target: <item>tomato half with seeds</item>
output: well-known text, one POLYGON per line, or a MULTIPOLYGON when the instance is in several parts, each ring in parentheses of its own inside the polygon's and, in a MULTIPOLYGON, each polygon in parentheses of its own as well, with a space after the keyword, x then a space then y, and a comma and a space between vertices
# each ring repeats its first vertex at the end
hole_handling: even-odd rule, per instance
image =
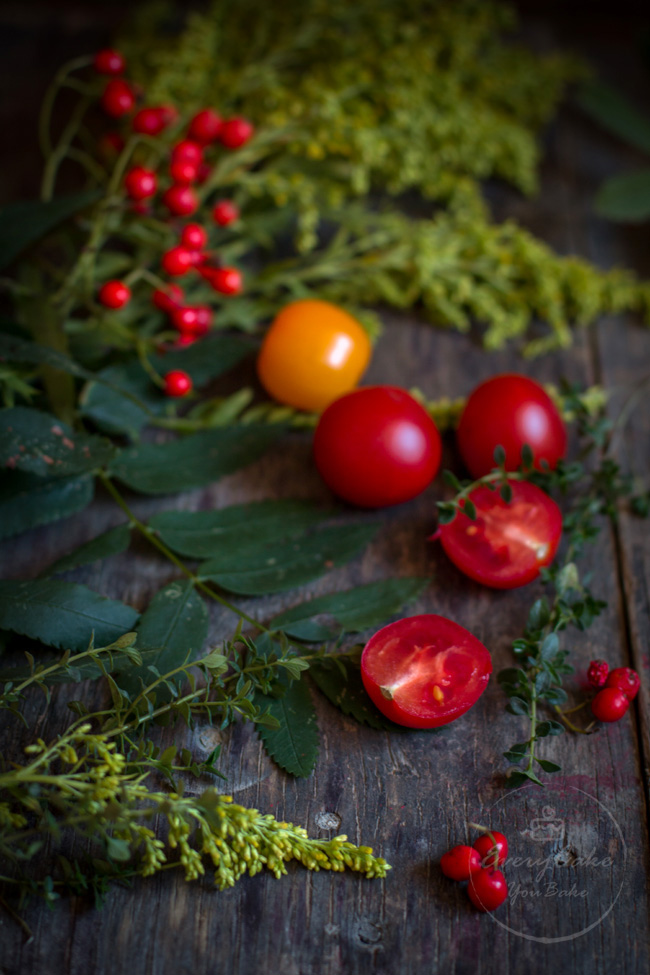
POLYGON ((465 575, 492 588, 509 589, 527 584, 538 576, 541 568, 553 560, 560 541, 562 526, 562 516, 558 505, 536 485, 525 481, 509 481, 512 497, 509 502, 504 501, 499 492, 482 485, 470 493, 469 497, 476 509, 477 518, 473 520, 464 514, 457 514, 453 521, 439 528, 440 541, 448 557, 465 575))
POLYGON ((490 653, 476 637, 452 620, 435 614, 424 614, 402 619, 383 627, 368 642, 361 656, 361 675, 366 690, 374 703, 385 716, 396 723, 410 728, 433 728, 453 722, 475 704, 487 685, 492 668, 490 653))

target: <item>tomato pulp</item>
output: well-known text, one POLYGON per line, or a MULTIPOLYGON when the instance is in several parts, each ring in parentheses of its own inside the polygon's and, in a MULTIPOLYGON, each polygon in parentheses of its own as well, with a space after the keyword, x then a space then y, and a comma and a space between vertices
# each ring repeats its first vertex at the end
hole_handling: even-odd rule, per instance
POLYGON ((521 450, 526 443, 532 450, 535 465, 539 470, 544 462, 553 470, 566 451, 566 429, 559 411, 542 386, 525 376, 516 374, 504 374, 493 377, 476 387, 468 399, 457 429, 457 442, 463 461, 474 478, 482 477, 494 467, 494 450, 499 445, 505 450, 505 470, 516 470, 521 462, 521 450))
POLYGON ((396 504, 412 499, 422 492, 434 478, 440 462, 441 442, 437 427, 426 411, 406 390, 390 386, 371 386, 355 390, 337 399, 322 414, 314 436, 314 458, 320 474, 331 490, 348 502, 364 507, 373 508, 396 504))
POLYGON ((509 503, 505 502, 498 491, 482 485, 468 495, 475 506, 477 515, 474 521, 464 514, 457 514, 453 521, 440 527, 440 541, 447 555, 456 566, 469 577, 488 586, 505 589, 514 588, 528 583, 537 577, 541 568, 549 564, 554 557, 560 540, 562 525, 562 515, 556 503, 534 484, 523 481, 509 481, 513 496, 509 503))
POLYGON ((455 622, 436 614, 424 614, 399 620, 382 628, 368 641, 361 658, 361 676, 368 694, 385 716, 398 724, 414 728, 432 728, 447 724, 459 717, 475 704, 487 685, 492 668, 491 657, 485 646, 474 636, 455 622))

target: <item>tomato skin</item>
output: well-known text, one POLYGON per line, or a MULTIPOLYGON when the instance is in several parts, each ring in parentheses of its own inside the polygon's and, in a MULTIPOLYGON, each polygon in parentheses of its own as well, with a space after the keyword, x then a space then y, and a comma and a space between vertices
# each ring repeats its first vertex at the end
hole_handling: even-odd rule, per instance
POLYGON ((400 503, 412 499, 423 491, 433 479, 439 467, 441 452, 441 439, 434 422, 420 404, 406 390, 390 386, 361 387, 344 395, 328 406, 320 418, 314 437, 314 458, 321 476, 334 493, 350 503, 367 508, 377 508, 400 503))
POLYGON ((361 674, 364 686, 373 702, 384 715, 396 723, 410 728, 428 728, 439 727, 457 719, 474 705, 486 687, 492 670, 491 654, 478 639, 454 621, 435 614, 425 614, 398 620, 380 629, 367 643, 361 656, 361 674))
POLYGON ((361 325, 344 310, 326 301, 308 299, 292 302, 280 311, 269 328, 258 356, 257 367, 258 376, 266 391, 275 399, 294 408, 311 411, 320 411, 338 397, 356 386, 367 366, 371 355, 371 341, 361 325))
POLYGON ((494 449, 500 445, 505 451, 505 469, 515 471, 521 463, 521 449, 526 443, 532 448, 535 466, 539 469, 543 460, 553 470, 566 452, 567 437, 564 422, 556 406, 542 387, 532 379, 518 374, 505 374, 492 377, 475 388, 468 399, 457 429, 457 443, 465 465, 474 478, 480 478, 494 468, 494 449))
POLYGON ((440 527, 440 541, 448 557, 463 573, 478 582, 493 588, 510 589, 527 584, 538 576, 541 568, 553 560, 560 541, 562 528, 562 514, 556 503, 538 487, 528 482, 511 480, 512 500, 507 504, 501 497, 498 490, 493 491, 483 485, 470 492, 469 497, 476 507, 477 519, 472 520, 463 514, 457 514, 453 521, 440 527))

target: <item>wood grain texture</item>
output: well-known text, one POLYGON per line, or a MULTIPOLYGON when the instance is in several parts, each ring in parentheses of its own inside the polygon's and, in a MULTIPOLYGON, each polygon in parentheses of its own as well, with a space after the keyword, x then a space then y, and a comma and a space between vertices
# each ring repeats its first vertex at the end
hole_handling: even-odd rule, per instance
MULTIPOLYGON (((650 549, 646 525, 624 515, 617 526, 606 525, 584 559, 594 574, 593 589, 609 600, 608 609, 587 634, 566 635, 579 676, 593 656, 605 656, 613 666, 630 663, 641 672, 644 685, 630 717, 590 738, 566 736, 549 740, 545 752, 565 769, 544 791, 532 788, 503 796, 501 751, 517 738, 520 719, 504 714, 504 698, 493 680, 473 711, 440 733, 375 731, 356 725, 314 692, 322 740, 319 762, 311 778, 296 781, 278 771, 266 757, 252 727, 236 726, 223 734, 209 728, 166 730, 162 740, 188 746, 201 758, 222 742, 222 767, 235 800, 307 827, 314 836, 347 833, 352 841, 371 844, 394 866, 386 881, 364 881, 353 875, 312 874, 290 864, 288 878, 244 878, 235 889, 218 894, 207 880, 189 885, 171 874, 113 890, 101 913, 77 899, 64 903, 53 914, 35 903, 25 913, 35 937, 29 945, 7 914, 0 914, 0 972, 4 975, 112 975, 116 972, 250 975, 267 969, 289 975, 468 973, 570 972, 587 975, 648 971, 648 838, 650 549), (494 916, 480 916, 471 907, 462 887, 443 879, 437 864, 443 851, 466 838, 470 820, 503 829, 511 841, 510 902, 494 916)), ((490 592, 460 575, 425 537, 432 531, 440 480, 414 502, 381 513, 381 533, 362 558, 307 588, 313 595, 394 575, 429 574, 432 582, 411 611, 447 614, 475 633, 492 650, 495 670, 511 663, 510 642, 521 633, 531 601, 543 590, 536 584, 515 592, 490 592)), ((500 188, 492 192, 498 217, 513 215, 562 252, 575 250, 604 265, 627 263, 650 275, 646 231, 622 231, 590 216, 589 204, 599 179, 630 157, 568 108, 549 134, 541 197, 527 202, 500 188)), ((523 367, 512 351, 485 354, 472 338, 430 329, 414 318, 384 312, 385 330, 366 381, 419 386, 428 397, 462 395, 487 375, 523 367)), ((611 415, 650 365, 650 333, 636 322, 615 319, 578 334, 572 349, 523 366, 530 376, 546 382, 563 376, 586 385, 599 380, 618 388, 611 415)), ((194 510, 271 497, 329 498, 312 464, 308 435, 294 435, 270 455, 213 486, 172 499, 134 499, 134 508, 142 518, 172 506, 194 510)), ((3 544, 3 576, 32 577, 61 555, 123 519, 101 491, 89 512, 3 544)), ((141 609, 176 573, 142 540, 126 553, 65 576, 141 609)), ((650 476, 648 394, 646 386, 619 441, 620 460, 648 482, 650 476)), ((638 80, 626 57, 630 36, 613 37, 595 23, 580 42, 608 71, 617 64, 634 87, 638 80)), ((78 688, 62 687, 49 713, 35 699, 30 716, 45 739, 58 731, 66 702, 78 695, 78 688)), ((266 619, 296 602, 294 593, 241 601, 248 611, 266 619)), ((234 617, 212 605, 210 640, 216 642, 233 631, 234 617)), ((530 28, 538 42, 553 46, 564 30, 560 11, 555 21, 530 28)), ((456 462, 449 442, 444 463, 456 462)))

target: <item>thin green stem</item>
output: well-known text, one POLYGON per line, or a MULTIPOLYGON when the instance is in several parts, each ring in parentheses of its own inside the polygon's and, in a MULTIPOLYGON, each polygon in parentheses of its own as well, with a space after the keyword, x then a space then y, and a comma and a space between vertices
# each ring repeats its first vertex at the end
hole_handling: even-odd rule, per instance
POLYGON ((53 196, 57 174, 61 163, 68 154, 73 140, 77 133, 86 112, 91 102, 90 96, 86 96, 79 101, 72 113, 70 119, 63 132, 59 143, 54 151, 48 157, 44 172, 41 190, 41 199, 45 201, 51 200, 53 196))
POLYGON ((267 627, 247 614, 228 600, 207 585, 179 559, 147 525, 140 521, 130 508, 105 471, 101 470, 97 474, 107 490, 128 518, 131 524, 135 528, 189 579, 197 589, 232 612, 240 618, 262 632, 267 633, 271 632, 267 627))
POLYGON ((93 61, 93 56, 82 56, 69 61, 60 68, 45 95, 39 119, 39 142, 44 158, 48 158, 52 151, 52 145, 50 137, 50 129, 52 110, 57 94, 71 72, 89 66, 93 61))

